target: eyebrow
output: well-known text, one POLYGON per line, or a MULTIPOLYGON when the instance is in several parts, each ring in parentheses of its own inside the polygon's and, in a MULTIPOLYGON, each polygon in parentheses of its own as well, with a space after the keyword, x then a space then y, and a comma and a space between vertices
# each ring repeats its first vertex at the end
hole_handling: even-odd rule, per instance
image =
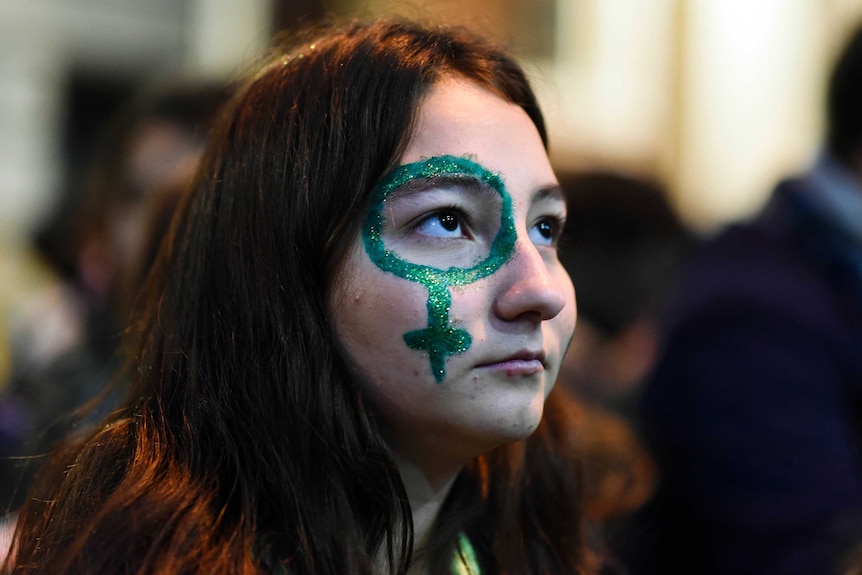
MULTIPOLYGON (((481 179, 469 174, 451 173, 426 176, 411 179, 392 191, 384 200, 384 202, 407 198, 435 188, 459 187, 466 188, 470 191, 479 192, 490 199, 498 200, 499 198, 496 190, 481 179)), ((539 188, 532 194, 531 202, 535 203, 548 200, 561 202, 567 205, 565 194, 561 186, 556 182, 539 188)))
POLYGON ((491 199, 499 200, 498 192, 492 187, 481 179, 469 174, 451 173, 453 174, 434 175, 415 178, 409 180, 394 190, 385 198, 383 202, 407 198, 437 188, 459 188, 474 192, 478 192, 483 196, 487 196, 491 199))
POLYGON ((559 184, 555 183, 541 187, 533 193, 532 198, 533 203, 546 200, 559 201, 566 203, 566 199, 562 188, 559 184))

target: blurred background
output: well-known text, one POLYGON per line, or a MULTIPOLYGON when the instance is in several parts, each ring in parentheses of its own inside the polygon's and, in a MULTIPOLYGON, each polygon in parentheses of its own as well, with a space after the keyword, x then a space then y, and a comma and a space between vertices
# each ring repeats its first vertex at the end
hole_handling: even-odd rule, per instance
POLYGON ((552 160, 568 171, 619 170, 665 183, 671 204, 688 226, 706 236, 726 222, 744 217, 760 207, 777 178, 805 168, 816 153, 822 129, 823 89, 830 62, 853 26, 862 16, 862 0, 461 0, 414 0, 410 2, 344 0, 0 0, 0 371, 8 369, 5 350, 6 323, 20 301, 44 282, 50 273, 32 245, 47 221, 81 194, 82 173, 105 122, 120 105, 154 78, 179 74, 227 80, 260 52, 277 30, 288 30, 329 14, 367 16, 391 12, 468 24, 509 45, 528 67, 541 98, 550 128, 552 160))

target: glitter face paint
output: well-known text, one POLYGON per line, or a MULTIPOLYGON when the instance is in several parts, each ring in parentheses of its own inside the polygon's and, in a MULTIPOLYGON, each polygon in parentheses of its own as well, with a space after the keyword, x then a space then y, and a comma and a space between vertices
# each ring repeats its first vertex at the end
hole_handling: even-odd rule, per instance
POLYGON ((456 467, 504 443, 525 438, 536 429, 574 326, 576 313, 573 287, 557 256, 554 234, 546 234, 548 225, 557 232, 566 218, 565 202, 536 126, 522 108, 462 78, 445 76, 422 96, 405 148, 378 188, 369 189, 366 208, 355 216, 358 229, 329 288, 329 317, 347 374, 379 421, 394 454, 430 476, 449 466, 456 467), (447 328, 468 333, 472 341, 457 340, 458 332, 439 333, 447 328), (432 350, 411 348, 405 336, 418 331, 414 345, 432 350), (439 370, 435 376, 430 356, 434 355, 439 370))
POLYGON ((468 285, 492 274, 511 259, 517 237, 512 209, 512 202, 501 177, 468 158, 442 155, 399 166, 391 172, 375 187, 363 230, 363 240, 366 251, 373 263, 382 270, 412 282, 420 283, 428 289, 429 295, 427 304, 428 322, 425 328, 407 332, 403 339, 411 349, 428 352, 431 371, 438 384, 446 377, 446 357, 464 352, 470 348, 472 337, 467 331, 453 326, 449 318, 451 299, 450 287, 468 285), (385 225, 383 210, 387 197, 412 180, 435 177, 436 176, 454 176, 474 178, 499 193, 502 201, 499 230, 494 239, 487 257, 472 267, 442 269, 406 261, 385 247, 382 236, 385 225))

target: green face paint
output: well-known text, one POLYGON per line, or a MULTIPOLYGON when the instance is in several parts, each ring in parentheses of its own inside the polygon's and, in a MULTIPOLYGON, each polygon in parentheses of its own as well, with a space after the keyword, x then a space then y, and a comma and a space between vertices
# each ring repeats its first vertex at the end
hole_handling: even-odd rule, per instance
POLYGON ((409 348, 428 351, 432 373, 439 384, 445 377, 445 360, 447 356, 463 353, 470 347, 472 339, 468 331, 453 327, 449 319, 451 299, 450 287, 468 285, 495 272, 512 258, 517 235, 515 228, 511 199, 500 177, 470 159, 444 155, 400 166, 391 172, 375 187, 363 230, 363 241, 369 257, 380 269, 412 282, 422 283, 429 291, 427 327, 409 332, 403 336, 409 348), (471 177, 484 183, 500 195, 502 202, 499 230, 493 240, 488 256, 474 266, 465 268, 451 267, 446 270, 405 261, 384 246, 382 235, 385 223, 383 212, 384 203, 388 196, 410 180, 453 175, 471 177))

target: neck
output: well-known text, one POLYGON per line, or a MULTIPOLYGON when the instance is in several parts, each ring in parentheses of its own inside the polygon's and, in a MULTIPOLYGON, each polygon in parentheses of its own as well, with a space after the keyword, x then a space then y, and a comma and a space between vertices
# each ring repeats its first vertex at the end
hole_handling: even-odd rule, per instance
MULTIPOLYGON (((411 510, 413 526, 413 558, 406 575, 427 575, 427 564, 424 550, 437 517, 447 497, 458 474, 465 464, 434 468, 425 464, 419 465, 411 459, 404 458, 396 449, 394 453, 394 460, 398 468, 411 510)), ((384 556, 379 554, 375 559, 375 572, 388 573, 390 569, 384 556)))
POLYGON ((408 571, 408 575, 423 575, 427 573, 427 567, 425 556, 423 552, 436 519, 462 466, 456 466, 443 470, 438 469, 434 470, 430 469, 426 466, 421 466, 412 461, 396 455, 395 459, 411 507, 414 533, 413 561, 408 571))
POLYGON ((487 446, 471 445, 466 448, 453 449, 452 445, 436 438, 432 434, 416 435, 404 430, 400 433, 389 430, 387 435, 389 439, 394 461, 398 469, 411 510, 413 526, 413 558, 407 575, 427 575, 427 564, 424 552, 439 513, 458 475, 469 462, 487 446))
POLYGON ((461 467, 442 472, 431 472, 403 458, 395 457, 412 511, 414 530, 414 552, 421 551, 425 544, 435 520, 461 467))

